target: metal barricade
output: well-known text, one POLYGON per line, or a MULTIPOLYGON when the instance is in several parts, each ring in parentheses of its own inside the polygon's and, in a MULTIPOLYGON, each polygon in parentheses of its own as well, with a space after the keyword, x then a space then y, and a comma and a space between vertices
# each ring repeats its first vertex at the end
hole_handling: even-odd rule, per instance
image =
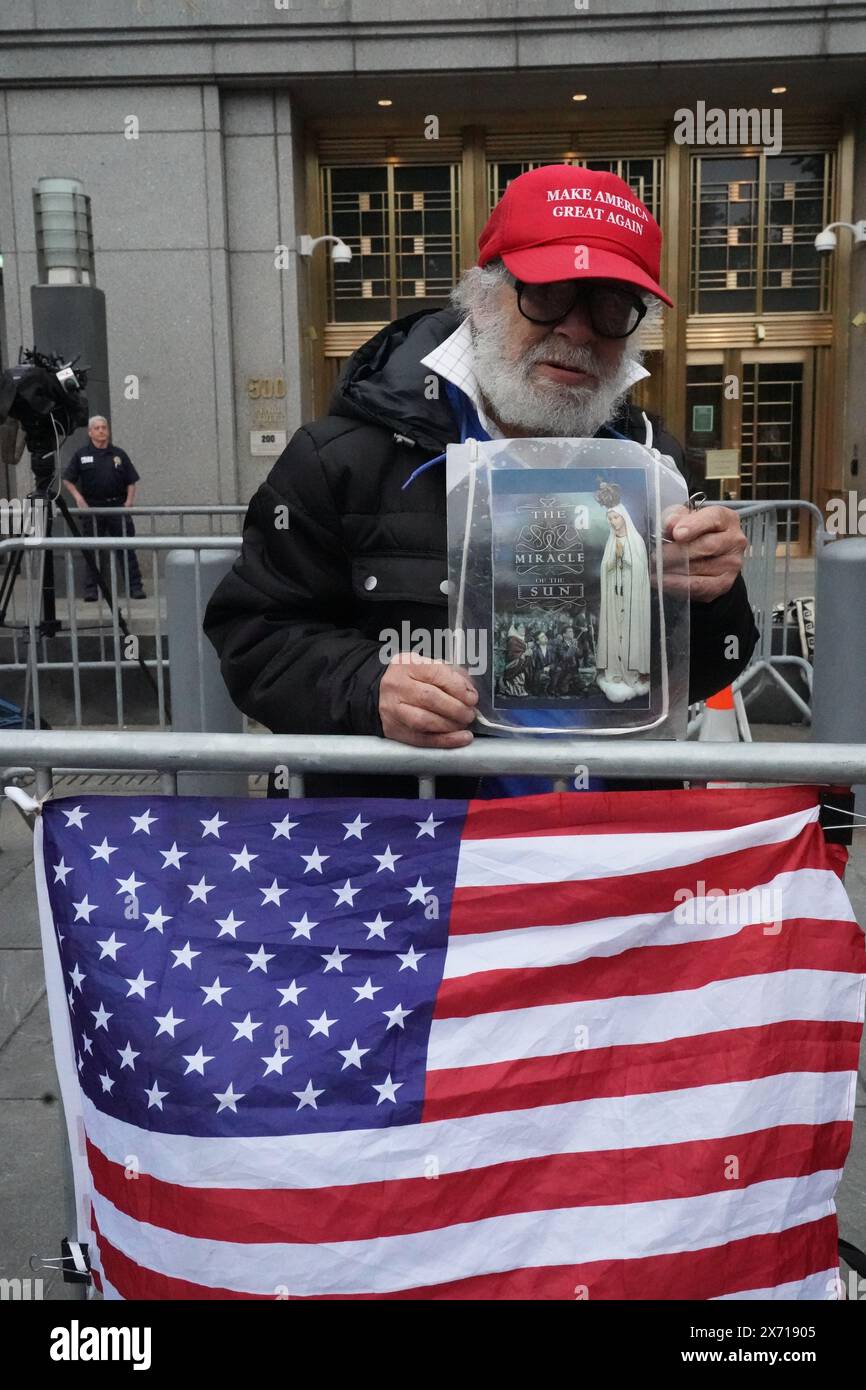
MULTIPOLYGON (((820 551, 831 539, 825 530, 823 517, 817 505, 803 499, 783 499, 771 502, 729 501, 723 504, 738 512, 748 543, 742 571, 759 636, 747 666, 732 684, 741 737, 748 737, 747 705, 767 678, 779 688, 807 723, 811 721, 812 664, 801 652, 792 650, 792 633, 786 620, 790 603, 804 594, 794 594, 795 580, 808 579, 808 586, 814 595, 814 565, 820 562, 820 551), (803 513, 815 524, 815 561, 794 558, 795 531, 799 535, 803 513), (774 650, 774 615, 781 608, 781 651, 774 650), (805 699, 789 677, 792 672, 799 672, 809 698, 805 699)), ((689 724, 689 733, 693 736, 699 729, 702 717, 702 706, 695 706, 689 724)))
MULTIPOLYGON (((126 512, 136 525, 136 533, 143 535, 180 535, 194 534, 238 536, 248 507, 242 504, 184 505, 136 505, 126 512)), ((104 517, 115 518, 126 509, 116 507, 95 506, 82 510, 70 506, 70 515, 79 524, 88 517, 104 517)), ((54 520, 55 531, 65 523, 59 513, 54 520)))
MULTIPOLYGON (((7 615, 6 627, 0 627, 0 697, 18 695, 23 725, 40 728, 47 719, 76 727, 168 726, 171 722, 167 686, 169 654, 165 563, 170 551, 190 553, 190 602, 200 614, 208 595, 202 587, 202 557, 209 552, 239 552, 241 536, 182 536, 90 537, 26 537, 0 541, 0 557, 20 554, 23 603, 7 615), (79 592, 81 553, 97 551, 102 558, 104 590, 93 603, 84 603, 79 592), (123 554, 133 548, 140 553, 147 600, 127 601, 121 580, 123 554), (54 574, 51 589, 46 589, 47 558, 52 557, 54 574)), ((202 635, 195 648, 201 666, 208 640, 202 635)))
POLYGON ((601 737, 543 741, 526 738, 479 738, 465 748, 447 750, 418 748, 371 736, 177 733, 165 732, 24 731, 0 733, 0 765, 7 779, 28 769, 36 776, 39 795, 46 796, 58 771, 96 769, 158 774, 166 793, 176 792, 178 774, 225 772, 260 774, 284 767, 289 771, 288 795, 303 797, 305 772, 416 776, 421 799, 434 798, 438 776, 535 775, 555 778, 560 791, 574 787, 575 774, 590 768, 593 776, 695 781, 728 781, 761 784, 800 784, 848 786, 866 783, 866 743, 839 744, 786 742, 745 744, 636 739, 615 743, 601 737))

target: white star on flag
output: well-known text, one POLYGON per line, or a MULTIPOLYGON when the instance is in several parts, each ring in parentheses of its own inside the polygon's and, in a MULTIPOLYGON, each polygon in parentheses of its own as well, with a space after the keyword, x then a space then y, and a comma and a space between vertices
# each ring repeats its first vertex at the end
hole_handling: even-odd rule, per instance
POLYGON ((63 814, 67 817, 66 824, 67 828, 74 826, 83 830, 83 819, 91 813, 83 811, 80 805, 68 811, 63 810, 63 814))
POLYGON ((116 961, 117 951, 128 943, 118 941, 113 931, 111 937, 97 942, 101 949, 99 960, 103 959, 109 955, 113 961, 116 961))
POLYGON ((299 994, 308 988, 305 986, 298 986, 295 979, 286 987, 278 987, 278 991, 282 996, 279 1007, 281 1007, 285 1004, 290 1003, 294 1005, 298 1005, 299 999, 299 994))
POLYGON ((149 1088, 145 1088, 145 1093, 148 1097, 148 1109, 155 1106, 162 1111, 162 1100, 168 1095, 168 1091, 161 1091, 158 1086, 158 1082, 154 1082, 153 1086, 149 1088))
POLYGON ((271 903, 279 906, 281 897, 285 895, 288 890, 279 888, 275 877, 270 887, 265 889, 258 889, 263 895, 262 906, 271 903))
POLYGON ((402 1004, 398 1003, 393 1010, 387 1010, 382 1013, 388 1018, 389 1022, 386 1028, 386 1032, 391 1028, 397 1026, 404 1030, 404 1021, 414 1010, 404 1010, 402 1004))
POLYGON ((180 859, 186 856, 188 852, 179 850, 175 840, 170 849, 166 850, 158 851, 164 858, 163 869, 170 867, 181 869, 180 859))
POLYGON ((329 1038, 329 1030, 338 1020, 328 1018, 324 1010, 318 1019, 308 1019, 307 1021, 311 1028, 310 1037, 321 1034, 329 1038))
POLYGON ((222 1093, 212 1093, 216 1099, 220 1102, 217 1113, 219 1114, 223 1109, 227 1108, 236 1113, 237 1102, 244 1098, 244 1093, 234 1093, 233 1088, 233 1083, 230 1082, 227 1090, 222 1093))
POLYGON ((435 830, 444 822, 435 820, 431 811, 426 820, 415 822, 419 828, 417 838, 427 835, 435 839, 435 830))
POLYGON ((130 818, 133 823, 133 833, 143 832, 150 835, 150 826, 156 822, 158 818, 152 816, 149 808, 139 816, 131 815, 130 818))
POLYGON ((360 888, 354 889, 352 887, 351 882, 348 878, 342 888, 330 890, 336 894, 336 899, 335 906, 347 903, 352 907, 354 897, 361 891, 360 888))
POLYGON ((173 1007, 170 1007, 168 1013, 162 1016, 154 1016, 155 1020, 159 1025, 156 1035, 158 1037, 164 1032, 174 1038, 174 1030, 186 1020, 183 1018, 175 1018, 173 1011, 173 1007))
POLYGON ((377 1102, 377 1106, 384 1101, 389 1101, 396 1104, 396 1091, 405 1083, 393 1082, 389 1072, 384 1083, 378 1084, 373 1083, 373 1089, 379 1093, 379 1098, 377 1102))
POLYGON ((360 1002, 363 1000, 373 1000, 375 992, 380 992, 383 987, 373 985, 370 977, 368 976, 367 980, 363 986, 357 987, 352 987, 357 996, 356 1002, 360 1002))
POLYGON ((84 920, 90 923, 90 914, 96 909, 97 905, 90 903, 86 894, 80 902, 73 902, 73 906, 76 910, 74 921, 84 920))
POLYGON ((137 895, 137 889, 144 885, 144 881, 137 880, 134 871, 128 878, 124 879, 120 878, 115 878, 119 886, 116 891, 116 895, 126 895, 135 898, 137 895))
POLYGON ((299 823, 291 821, 288 812, 281 822, 271 822, 274 832, 272 839, 283 837, 290 841, 291 837, 290 832, 299 823))
POLYGON ((248 967, 248 973, 258 968, 267 974, 267 963, 274 958, 273 953, 266 953, 262 944, 256 953, 245 953, 252 964, 248 967))
POLYGON ((244 1020, 238 1021, 233 1021, 232 1025, 237 1030, 233 1041, 237 1041, 243 1038, 253 1041, 253 1036, 254 1030, 263 1026, 262 1021, 254 1022, 248 1011, 244 1020))
POLYGON ((345 1059, 341 1070, 345 1070, 348 1066, 354 1066, 361 1070, 361 1058, 369 1052, 370 1048, 359 1048, 358 1039, 355 1038, 350 1048, 346 1050, 342 1050, 338 1049, 340 1055, 345 1059))
POLYGON ((215 919, 217 924, 220 928, 219 937, 229 935, 236 940, 236 932, 238 927, 244 924, 243 919, 236 919, 233 910, 230 910, 228 916, 222 919, 215 919))
POLYGON ((334 950, 329 954, 322 954, 322 959, 326 962, 324 974, 328 972, 333 969, 342 974, 342 962, 350 958, 351 953, 341 953, 339 946, 335 946, 334 950))
POLYGON ((425 957, 426 953, 415 953, 414 944, 410 943, 409 951, 405 953, 397 953, 397 958, 402 962, 400 966, 400 971, 409 968, 416 972, 418 968, 417 963, 425 957))
POLYGON ((360 814, 358 814, 353 822, 346 823, 342 823, 347 833, 344 837, 344 841, 350 838, 355 838, 362 839, 362 831, 367 828, 370 823, 362 821, 360 814))
POLYGON ((134 1071, 134 1059, 140 1055, 140 1052, 132 1050, 131 1042, 128 1041, 124 1049, 116 1049, 121 1059, 121 1068, 128 1067, 134 1071))
POLYGON ((243 869, 250 873, 251 861, 259 857, 257 854, 250 854, 245 843, 240 852, 230 852, 230 855, 235 861, 232 872, 243 869))
POLYGON ((218 812, 210 819, 200 819, 200 822, 203 827, 202 838, 212 835, 219 839, 219 830, 228 822, 221 819, 218 812))
POLYGON ((431 891, 430 886, 424 885, 420 875, 414 887, 404 889, 409 895, 409 904, 416 902, 424 904, 426 900, 426 895, 431 891))
POLYGON ((285 1054, 278 1047, 271 1057, 262 1057, 261 1060, 267 1064, 262 1076, 266 1076, 272 1072, 274 1072, 282 1076, 282 1069, 291 1058, 291 1054, 285 1054))
POLYGON ((117 847, 109 846, 107 836, 105 836, 99 845, 91 845, 90 848, 94 851, 91 856, 91 860, 104 860, 107 864, 111 855, 117 851, 117 847))
POLYGON ((364 922, 363 925, 368 928, 368 935, 367 940, 371 939, 375 936, 385 940, 385 930, 389 927, 393 925, 393 922, 382 918, 380 911, 373 922, 364 922))
POLYGON ((296 921, 290 921, 288 924, 294 928, 293 940, 301 935, 310 941, 310 931, 320 924, 315 921, 310 921, 306 912, 305 912, 302 918, 296 921))
POLYGON ((160 904, 154 912, 146 912, 143 914, 147 922, 146 931, 154 929, 158 931, 162 934, 164 924, 174 919, 170 916, 163 914, 161 905, 160 904))
POLYGON ((311 1078, 303 1092, 295 1091, 291 1093, 299 1099, 298 1110, 308 1105, 317 1110, 317 1099, 323 1092, 323 1090, 314 1090, 312 1080, 311 1078))
POLYGON ((91 1012, 95 1020, 95 1025, 96 1029, 103 1028, 107 1031, 107 1025, 108 1021, 114 1014, 106 1012, 103 1002, 100 1002, 98 1010, 91 1012))
POLYGON ((301 858, 305 860, 307 867, 304 871, 305 874, 312 870, 322 873, 322 864, 332 856, 326 855, 321 855, 316 845, 310 855, 301 855, 301 858))
POLYGON ((222 995, 230 991, 231 987, 224 987, 220 985, 219 977, 216 977, 211 986, 200 986, 204 993, 205 997, 203 1004, 215 1002, 222 1007, 222 995))
POLYGON ((188 1064, 184 1075, 187 1075, 194 1071, 203 1076, 204 1072, 204 1067, 209 1061, 213 1060, 213 1056, 208 1056, 203 1053, 203 1049, 200 1045, 197 1052, 191 1055, 182 1054, 184 1061, 188 1064))
POLYGON ((144 999, 146 991, 155 981, 145 979, 143 970, 141 970, 138 976, 134 979, 127 979, 126 982, 130 987, 126 997, 138 996, 144 999))
POLYGON ((192 950, 189 940, 182 949, 172 948, 172 953, 175 957, 173 968, 183 965, 190 969, 192 968, 192 960, 201 954, 201 952, 192 950))
POLYGON ((200 901, 206 904, 207 900, 207 896, 213 889, 214 885, 206 883, 205 875, 203 875, 197 884, 188 884, 187 887, 191 893, 189 905, 196 901, 200 901))
POLYGON ((392 853, 390 843, 382 854, 374 854, 373 857, 379 861, 379 866, 377 873, 387 870, 395 873, 395 863, 404 856, 392 853))

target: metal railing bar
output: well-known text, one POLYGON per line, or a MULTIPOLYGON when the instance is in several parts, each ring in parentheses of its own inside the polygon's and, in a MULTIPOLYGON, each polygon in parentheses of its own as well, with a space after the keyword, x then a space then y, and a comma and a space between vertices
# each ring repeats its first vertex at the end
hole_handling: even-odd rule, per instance
POLYGON ((116 717, 118 726, 123 726, 123 699, 120 646, 120 630, 118 618, 118 576, 115 552, 111 551, 109 555, 109 567, 112 627, 113 660, 115 679, 116 717))
MULTIPOLYGON (((163 536, 119 536, 100 538, 98 548, 116 551, 139 548, 148 550, 241 548, 242 536, 163 536)), ((85 537, 11 537, 0 540, 0 554, 20 549, 25 551, 68 550, 86 550, 95 548, 93 539, 85 537)))
POLYGON ((111 731, 20 731, 0 731, 0 763, 58 769, 85 764, 98 768, 145 769, 160 772, 195 771, 257 771, 282 764, 297 773, 375 773, 433 777, 502 774, 572 777, 577 766, 588 766, 596 776, 661 778, 667 780, 719 780, 849 785, 866 783, 866 744, 794 743, 727 743, 650 740, 611 741, 599 738, 551 740, 478 738, 466 749, 420 749, 369 736, 180 733, 111 731))
POLYGON ((82 727, 82 708, 80 678, 81 664, 79 656, 77 610, 75 599, 75 580, 72 554, 67 552, 65 558, 67 596, 72 595, 72 601, 67 604, 68 610, 70 638, 72 653, 73 686, 74 718, 77 727, 82 727))
POLYGON ((166 712, 164 667, 168 665, 168 658, 163 656, 161 596, 159 586, 159 571, 158 558, 155 552, 151 556, 151 576, 154 605, 154 636, 156 656, 154 662, 156 667, 158 715, 159 728, 166 729, 166 712))

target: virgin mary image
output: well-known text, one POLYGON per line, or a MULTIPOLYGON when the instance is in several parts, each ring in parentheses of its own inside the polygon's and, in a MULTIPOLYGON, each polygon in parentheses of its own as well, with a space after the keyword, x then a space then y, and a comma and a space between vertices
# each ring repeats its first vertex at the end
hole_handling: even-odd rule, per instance
POLYGON ((596 495, 606 510, 610 533, 603 552, 600 581, 600 608, 597 647, 597 684, 610 702, 619 704, 647 694, 650 688, 650 645, 651 623, 650 588, 647 549, 625 506, 618 501, 619 490, 607 486, 596 495), (611 493, 615 492, 616 500, 611 503, 611 493))

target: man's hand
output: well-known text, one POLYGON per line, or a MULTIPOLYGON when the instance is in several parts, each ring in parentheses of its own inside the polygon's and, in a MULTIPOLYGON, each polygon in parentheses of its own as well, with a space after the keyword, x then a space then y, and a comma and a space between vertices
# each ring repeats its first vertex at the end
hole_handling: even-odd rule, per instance
POLYGON ((743 557, 747 544, 737 513, 731 509, 720 505, 709 505, 693 511, 681 505, 670 509, 664 516, 664 534, 684 547, 689 566, 688 579, 675 573, 676 564, 666 565, 664 581, 666 589, 686 594, 691 601, 709 602, 728 592, 741 570, 743 557))
POLYGON ((462 671, 443 662, 408 653, 400 653, 391 660, 382 678, 379 689, 379 711, 385 737, 417 747, 456 748, 469 744, 474 737, 467 726, 474 720, 478 696, 468 676, 462 671))

